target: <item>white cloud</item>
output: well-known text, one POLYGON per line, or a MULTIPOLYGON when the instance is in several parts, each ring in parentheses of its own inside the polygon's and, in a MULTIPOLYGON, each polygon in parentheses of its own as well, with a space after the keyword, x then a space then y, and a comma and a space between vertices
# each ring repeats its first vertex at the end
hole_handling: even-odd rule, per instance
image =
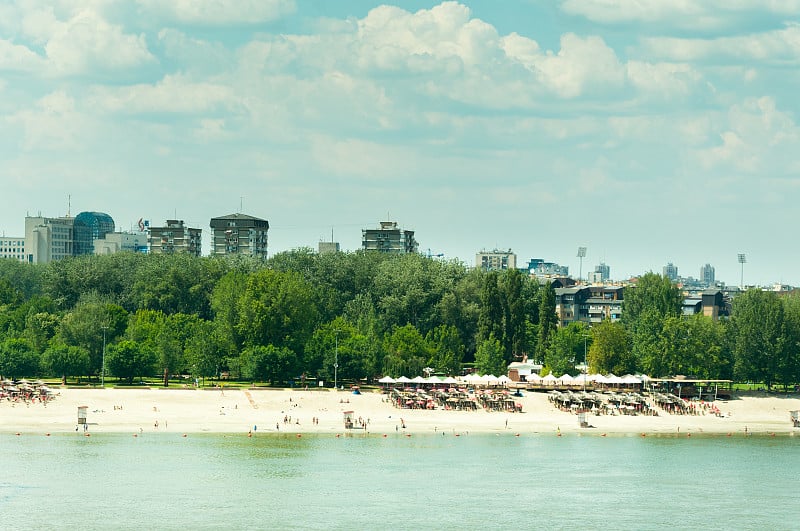
POLYGON ((223 106, 231 111, 236 101, 230 87, 210 82, 194 82, 181 75, 169 75, 155 84, 142 84, 118 87, 98 86, 93 89, 89 99, 91 107, 110 112, 127 113, 197 113, 213 111, 223 106))
POLYGON ((748 174, 756 174, 778 178, 796 173, 800 167, 796 160, 795 154, 800 151, 800 129, 790 115, 777 109, 775 101, 771 96, 751 99, 732 106, 727 115, 727 121, 719 133, 717 145, 697 152, 697 159, 705 169, 718 169, 748 174))
POLYGON ((294 0, 171 0, 167 1, 159 0, 137 0, 138 5, 146 12, 155 14, 162 17, 185 24, 219 26, 235 24, 241 24, 248 25, 274 21, 294 12, 296 8, 294 0))
POLYGON ((800 24, 791 24, 784 29, 747 35, 709 39, 664 38, 664 37, 649 38, 642 40, 643 52, 651 56, 667 58, 678 61, 699 61, 708 59, 723 58, 737 62, 752 60, 774 64, 795 63, 800 62, 800 24))
POLYGON ((42 68, 44 62, 40 56, 25 46, 15 44, 7 40, 0 40, 0 70, 6 70, 32 72, 37 71, 42 68))
POLYGON ((590 97, 597 92, 603 92, 608 89, 621 86, 624 81, 625 72, 614 51, 606 45, 600 37, 582 38, 574 34, 567 34, 561 37, 561 50, 556 54, 548 54, 537 66, 544 75, 543 82, 562 97, 571 98, 586 95, 587 89, 591 87, 590 97))
POLYGON ((568 14, 582 16, 594 22, 606 24, 631 23, 661 23, 681 28, 700 29, 717 29, 745 20, 755 13, 763 16, 765 13, 780 17, 800 15, 800 0, 618 0, 562 0, 561 9, 568 14))
POLYGON ((80 149, 81 144, 85 141, 89 129, 86 118, 76 110, 76 103, 74 99, 63 91, 55 91, 36 101, 33 107, 20 110, 5 119, 13 127, 21 129, 22 133, 19 137, 22 150, 36 150, 51 151, 80 149))

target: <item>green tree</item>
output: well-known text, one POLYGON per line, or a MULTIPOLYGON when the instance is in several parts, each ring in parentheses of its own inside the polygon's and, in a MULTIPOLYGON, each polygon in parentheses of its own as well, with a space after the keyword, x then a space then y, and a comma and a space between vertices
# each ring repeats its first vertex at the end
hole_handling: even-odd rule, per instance
POLYGON ((113 345, 108 345, 106 355, 106 361, 110 373, 120 379, 125 379, 131 385, 136 377, 144 377, 153 375, 157 360, 157 356, 151 349, 134 341, 125 339, 113 345))
POLYGON ((421 374, 431 356, 431 348, 417 329, 413 325, 409 324, 402 327, 395 328, 392 333, 385 337, 383 349, 385 353, 383 364, 383 374, 398 377, 404 375, 412 376, 421 374))
POLYGON ((505 358, 505 354, 501 344, 492 334, 487 339, 479 343, 475 356, 475 368, 478 373, 484 375, 488 374, 495 375, 502 375, 507 373, 507 364, 505 358))
POLYGON ((285 347, 294 352, 300 352, 319 322, 319 315, 312 286, 297 273, 289 272, 283 273, 270 270, 263 270, 249 276, 240 303, 239 321, 237 325, 238 332, 243 338, 246 346, 268 346, 285 347))
POLYGON ((629 346, 629 338, 627 330, 621 323, 604 320, 591 328, 592 336, 591 346, 588 353, 589 371, 597 373, 613 373, 619 375, 636 372, 635 360, 631 354, 629 346))
POLYGON ((585 339, 588 333, 585 323, 573 322, 568 325, 558 329, 552 337, 550 347, 546 350, 542 373, 552 372, 556 377, 567 373, 573 376, 577 374, 576 365, 584 360, 585 339))
POLYGON ((448 375, 455 375, 460 374, 464 352, 464 347, 461 341, 459 333, 455 326, 440 325, 429 332, 426 336, 426 341, 430 346, 432 350, 432 355, 428 363, 428 365, 437 371, 442 372, 448 375))
POLYGON ((536 354, 537 360, 541 361, 545 359, 545 356, 550 345, 550 339, 557 329, 558 317, 555 310, 556 306, 555 301, 555 292, 549 280, 540 291, 541 299, 540 297, 539 311, 538 336, 536 346, 537 349, 536 354))
POLYGON ((86 299, 82 300, 62 317, 56 336, 57 341, 72 346, 78 346, 89 350, 91 363, 90 368, 91 373, 99 372, 102 362, 102 358, 104 330, 106 343, 111 343, 125 331, 128 319, 126 310, 117 305, 100 300, 91 293, 86 299))
POLYGON ((769 390, 779 377, 780 368, 785 362, 789 348, 784 316, 784 305, 774 292, 767 292, 756 289, 751 289, 734 299, 731 321, 731 329, 733 333, 734 377, 740 380, 751 380, 763 382, 769 390))
POLYGON ((34 376, 38 374, 40 361, 39 357, 28 340, 20 338, 7 338, 0 346, 0 374, 6 377, 15 378, 22 376, 34 376))
POLYGON ((44 351, 42 361, 47 370, 52 374, 61 376, 62 380, 62 384, 66 384, 68 377, 88 374, 90 363, 89 351, 84 348, 62 344, 54 344, 44 351))
POLYGON ((240 364, 242 376, 253 381, 268 381, 273 385, 279 382, 287 382, 297 375, 297 357, 295 353, 286 347, 276 347, 272 345, 262 346, 247 347, 242 353, 240 364))

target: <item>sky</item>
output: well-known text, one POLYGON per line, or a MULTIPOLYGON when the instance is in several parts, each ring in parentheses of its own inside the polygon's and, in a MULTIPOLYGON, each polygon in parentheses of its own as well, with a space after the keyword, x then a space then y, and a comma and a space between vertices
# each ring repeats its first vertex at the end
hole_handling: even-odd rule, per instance
POLYGON ((0 234, 23 236, 25 215, 59 216, 93 210, 111 214, 120 230, 133 229, 141 217, 158 226, 173 218, 202 229, 207 253, 210 218, 240 212, 269 220, 270 254, 334 239, 347 251, 360 248, 361 231, 388 219, 415 233, 422 251, 473 264, 478 250, 512 249, 521 265, 534 257, 567 265, 574 276, 605 261, 613 278, 623 279, 675 263, 681 276, 698 277, 704 263, 715 266, 717 279, 732 285, 800 284, 800 249, 794 237, 800 188, 800 0, 477 0, 460 2, 337 0, 15 0, 0 2, 0 234), (578 246, 588 248, 581 267, 578 246))

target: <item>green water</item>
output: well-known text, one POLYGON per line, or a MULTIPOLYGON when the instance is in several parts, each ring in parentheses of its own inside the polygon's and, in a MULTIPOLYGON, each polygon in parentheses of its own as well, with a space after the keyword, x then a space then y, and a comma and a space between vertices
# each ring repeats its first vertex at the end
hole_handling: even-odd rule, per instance
POLYGON ((6 529, 219 529, 479 529, 799 529, 800 437, 640 437, 471 435, 401 437, 246 436, 146 434, 142 436, 61 434, 55 437, 0 435, 0 517, 6 529))

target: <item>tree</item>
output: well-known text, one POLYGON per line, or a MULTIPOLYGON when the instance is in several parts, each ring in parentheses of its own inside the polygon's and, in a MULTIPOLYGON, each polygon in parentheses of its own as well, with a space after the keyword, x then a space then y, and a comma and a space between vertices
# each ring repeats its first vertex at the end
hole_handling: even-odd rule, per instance
POLYGON ((62 384, 66 384, 68 377, 88 374, 90 363, 90 357, 87 349, 80 347, 70 346, 63 344, 53 344, 43 354, 42 361, 44 365, 50 373, 60 375, 62 379, 62 384))
POLYGON ((490 337, 478 344, 475 356, 475 367, 478 373, 482 374, 501 375, 506 374, 507 370, 507 364, 505 358, 505 354, 501 344, 492 334, 490 337))
POLYGON ((618 375, 636 372, 635 360, 631 354, 629 346, 629 338, 627 330, 621 323, 604 320, 591 328, 592 336, 592 342, 588 353, 589 371, 599 373, 613 373, 618 375))
POLYGON ((123 340, 118 343, 107 346, 106 359, 109 372, 120 379, 125 379, 130 385, 136 377, 152 376, 157 362, 157 356, 151 349, 136 342, 131 340, 123 340))
POLYGON ((430 346, 432 350, 432 355, 428 365, 438 371, 450 375, 456 375, 460 373, 464 352, 464 347, 462 343, 457 329, 453 326, 440 325, 429 332, 426 336, 426 341, 430 346))
POLYGON ((243 377, 256 381, 268 381, 272 384, 291 381, 297 372, 297 357, 295 353, 286 347, 277 347, 273 345, 263 346, 259 345, 244 349, 240 357, 240 365, 243 377))
POLYGON ((779 377, 779 368, 784 365, 789 349, 783 305, 774 292, 766 292, 756 289, 751 289, 734 299, 731 321, 731 329, 733 333, 734 377, 740 380, 751 380, 763 382, 769 390, 779 377))
POLYGON ((577 374, 575 367, 584 357, 585 340, 588 330, 584 323, 574 322, 557 330, 551 339, 551 343, 545 355, 542 373, 551 372, 558 377, 566 373, 573 376, 577 374))
POLYGON ((398 377, 404 375, 421 375, 426 363, 431 358, 431 348, 417 329, 413 325, 409 324, 402 327, 395 328, 392 333, 386 336, 383 343, 383 349, 385 353, 383 364, 383 374, 398 377))
POLYGON ((555 292, 552 284, 548 281, 540 292, 541 296, 539 307, 539 320, 538 329, 537 348, 536 352, 537 360, 544 360, 547 350, 550 345, 550 339, 557 329, 558 317, 555 311, 555 292))
POLYGON ((248 277, 244 292, 240 300, 239 317, 237 328, 247 346, 268 346, 285 347, 294 352, 301 352, 319 321, 319 314, 314 296, 313 287, 297 273, 265 270, 253 274, 248 277))
POLYGON ((683 297, 679 288, 668 278, 649 271, 638 279, 635 287, 626 288, 623 304, 623 321, 627 324, 636 322, 644 311, 649 308, 655 310, 660 317, 674 316, 680 316, 682 312, 683 297))
POLYGON ((40 361, 39 357, 28 340, 19 338, 8 338, 0 344, 0 374, 6 377, 15 378, 21 376, 34 376, 38 374, 40 361))
POLYGON ((102 362, 103 336, 105 327, 106 343, 111 343, 126 330, 128 318, 127 313, 121 306, 100 300, 95 295, 91 294, 79 302, 72 310, 65 314, 60 323, 56 337, 59 342, 64 344, 86 348, 89 352, 91 361, 90 373, 99 372, 102 362))

